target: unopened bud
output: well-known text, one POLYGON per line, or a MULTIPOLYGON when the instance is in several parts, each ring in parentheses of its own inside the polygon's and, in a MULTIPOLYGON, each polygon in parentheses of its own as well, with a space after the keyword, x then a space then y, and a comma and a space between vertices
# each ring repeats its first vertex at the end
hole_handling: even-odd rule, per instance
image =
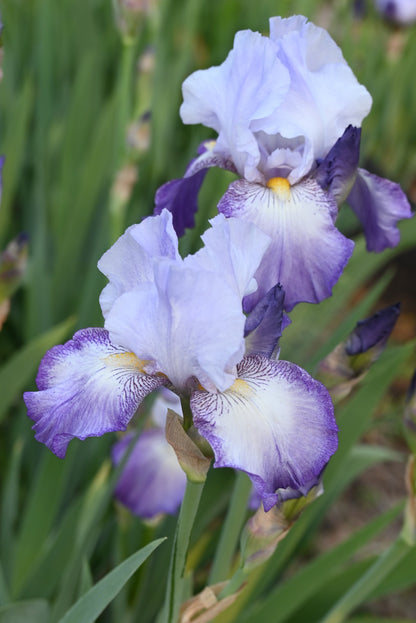
POLYGON ((363 378, 375 361, 379 358, 394 327, 400 312, 400 304, 396 304, 377 312, 370 317, 357 323, 355 328, 344 342, 338 345, 319 365, 318 373, 322 381, 329 390, 333 399, 341 399, 348 395, 356 384, 363 378))

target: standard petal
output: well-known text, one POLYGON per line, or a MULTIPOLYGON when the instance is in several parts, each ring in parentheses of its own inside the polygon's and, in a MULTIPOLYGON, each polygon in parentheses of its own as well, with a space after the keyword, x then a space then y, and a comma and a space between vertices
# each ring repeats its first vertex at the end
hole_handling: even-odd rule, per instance
POLYGON ((123 293, 132 289, 142 282, 152 281, 154 260, 163 258, 179 260, 178 241, 172 225, 172 216, 168 211, 159 216, 146 218, 141 223, 129 227, 126 231, 100 259, 98 263, 99 270, 109 279, 109 283, 103 290, 100 296, 100 304, 105 318, 117 297, 123 293))
POLYGON ((210 220, 211 227, 201 237, 205 246, 195 254, 186 258, 185 263, 197 270, 209 270, 218 273, 218 267, 221 266, 221 275, 238 294, 241 300, 245 295, 255 291, 257 287, 257 283, 253 277, 261 262, 263 256, 271 242, 271 238, 252 223, 235 218, 226 218, 221 214, 210 220))
POLYGON ((236 172, 235 168, 231 160, 213 152, 215 141, 205 141, 200 147, 198 151, 202 153, 189 164, 183 178, 172 180, 160 187, 156 192, 154 214, 161 214, 163 210, 167 210, 171 212, 173 216, 173 225, 176 232, 179 237, 183 235, 186 228, 194 228, 194 217, 198 208, 197 200, 200 188, 207 172, 208 168, 213 167, 223 168, 232 172, 236 172))
POLYGON ((236 365, 244 354, 244 340, 243 336, 245 317, 242 311, 241 296, 225 282, 220 272, 202 271, 180 265, 171 265, 155 273, 155 284, 143 284, 135 290, 124 294, 117 300, 106 319, 105 327, 109 330, 112 341, 134 352, 139 359, 152 361, 152 367, 146 369, 164 373, 177 389, 185 391, 195 376, 204 388, 214 391, 228 388, 234 381, 236 365))
POLYGON ((263 130, 273 134, 277 121, 276 110, 286 95, 290 81, 289 73, 277 57, 275 44, 268 38, 248 30, 237 32, 234 41, 234 46, 225 61, 219 66, 197 71, 187 78, 183 84, 183 92, 184 100, 180 112, 183 121, 190 124, 201 123, 216 130, 219 135, 214 151, 232 160, 240 175, 252 181, 263 181, 263 176, 257 169, 261 155, 254 133, 263 130))
POLYGON ((331 295, 332 288, 339 278, 351 255, 354 245, 337 230, 333 223, 333 215, 337 208, 335 201, 330 194, 324 192, 314 180, 306 179, 290 188, 286 179, 275 178, 276 183, 269 181, 270 187, 265 187, 242 180, 232 183, 218 205, 219 211, 228 217, 233 216, 253 222, 272 238, 272 243, 264 256, 260 267, 255 276, 259 290, 245 298, 244 304, 246 311, 251 311, 257 302, 277 283, 281 283, 285 291, 285 308, 288 312, 299 302, 318 302, 331 295))
POLYGON ((251 356, 244 358, 238 368, 238 378, 232 387, 224 393, 214 394, 196 390, 191 397, 191 407, 196 427, 212 446, 216 460, 214 467, 231 467, 247 472, 262 499, 266 511, 280 501, 278 489, 304 490, 307 485, 315 482, 337 447, 337 431, 332 402, 326 389, 299 367, 289 362, 278 362, 263 357, 251 356))
POLYGON ((400 239, 400 232, 397 226, 397 222, 402 219, 413 217, 410 205, 406 196, 398 184, 377 176, 359 168, 353 188, 346 199, 362 224, 366 238, 368 251, 380 252, 387 248, 396 246, 400 239))
POLYGON ((287 96, 279 108, 279 126, 275 129, 281 136, 287 139, 303 136, 305 144, 305 153, 301 164, 292 170, 289 176, 290 183, 295 183, 308 173, 315 160, 324 158, 349 125, 360 127, 363 119, 369 112, 372 102, 371 97, 365 87, 360 85, 343 57, 340 49, 325 30, 309 22, 302 15, 285 19, 277 17, 270 19, 270 36, 277 46, 277 54, 289 71, 291 78, 290 88, 287 96))
POLYGON ((40 365, 37 378, 38 392, 25 392, 24 397, 29 416, 34 422, 35 437, 49 448, 59 457, 64 457, 69 441, 75 437, 82 439, 92 436, 100 436, 107 432, 124 430, 143 398, 152 391, 168 381, 162 376, 149 376, 143 373, 143 364, 132 353, 113 345, 110 341, 106 329, 82 329, 66 344, 54 347, 46 353, 40 365))
MULTIPOLYGON (((179 464, 174 451, 165 439, 165 435, 163 429, 155 428, 142 433, 135 444, 123 470, 115 490, 115 494, 119 501, 133 513, 144 519, 150 519, 161 513, 175 514, 182 501, 186 485, 186 476, 179 464)), ((117 465, 121 460, 129 446, 133 435, 127 435, 114 446, 112 453, 113 462, 117 465)))

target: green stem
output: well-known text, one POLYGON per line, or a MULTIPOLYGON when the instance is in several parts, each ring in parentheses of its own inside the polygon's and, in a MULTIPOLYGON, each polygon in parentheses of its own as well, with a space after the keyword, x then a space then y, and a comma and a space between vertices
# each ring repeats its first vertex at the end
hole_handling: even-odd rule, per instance
POLYGON ((174 543, 173 545, 164 608, 160 623, 177 623, 180 607, 183 599, 184 577, 186 559, 192 530, 203 488, 204 483, 194 483, 188 480, 185 493, 178 520, 174 543))
POLYGON ((247 504, 251 489, 251 481, 244 472, 237 472, 235 484, 228 511, 220 536, 209 578, 209 584, 214 584, 224 580, 229 577, 232 560, 246 516, 247 504))
POLYGON ((368 570, 332 608, 328 613, 321 621, 321 623, 342 623, 356 607, 368 599, 372 592, 397 565, 409 551, 409 546, 400 536, 376 561, 368 570))

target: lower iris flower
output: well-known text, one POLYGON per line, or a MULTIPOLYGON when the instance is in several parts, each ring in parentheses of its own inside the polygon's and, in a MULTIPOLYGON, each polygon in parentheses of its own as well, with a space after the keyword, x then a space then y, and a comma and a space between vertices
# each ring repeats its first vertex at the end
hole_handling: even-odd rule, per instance
MULTIPOLYGON (((151 410, 152 427, 145 430, 134 443, 133 449, 123 468, 115 490, 115 497, 133 513, 144 519, 153 519, 162 513, 175 514, 182 501, 186 485, 186 476, 178 462, 175 452, 166 440, 164 428, 168 409, 172 409, 181 414, 181 405, 178 396, 165 388, 160 389, 151 410)), ((113 462, 117 465, 129 449, 135 433, 128 433, 113 446, 112 453, 113 462)))
POLYGON ((410 205, 399 186, 358 168, 361 122, 371 108, 371 97, 365 88, 359 84, 343 57, 341 51, 326 31, 309 22, 301 15, 286 19, 276 18, 270 19, 270 38, 248 30, 236 33, 233 48, 222 65, 194 72, 183 84, 182 121, 189 124, 200 123, 217 131, 217 138, 202 144, 198 157, 191 162, 183 178, 168 182, 157 191, 155 214, 167 209, 173 213, 175 230, 181 236, 186 227, 192 227, 200 187, 208 167, 217 166, 236 173, 241 178, 232 183, 218 204, 218 210, 227 217, 236 217, 254 223, 272 237, 272 242, 256 274, 258 289, 244 300, 244 307, 248 312, 275 283, 281 283, 286 291, 285 306, 288 312, 300 301, 317 303, 330 295, 353 251, 353 242, 342 235, 335 225, 339 205, 346 199, 363 224, 369 251, 380 251, 399 242, 398 220, 411 217, 410 205))
POLYGON ((29 416, 34 422, 35 437, 62 458, 72 437, 83 439, 125 429, 145 396, 158 388, 166 387, 178 395, 182 401, 186 429, 193 424, 211 446, 215 457, 214 467, 232 467, 244 471, 249 475, 267 510, 280 501, 282 490, 303 492, 315 483, 337 446, 337 431, 331 399, 325 387, 294 363, 276 360, 283 318, 283 290, 278 286, 273 287, 246 318, 242 308, 242 299, 256 289, 255 273, 270 244, 270 238, 251 223, 219 215, 211 221, 212 227, 202 236, 205 246, 195 254, 181 259, 170 213, 166 210, 159 216, 151 217, 129 229, 100 260, 99 268, 110 279, 100 298, 106 327, 79 330, 67 344, 53 347, 42 359, 37 378, 38 391, 24 394, 29 416))

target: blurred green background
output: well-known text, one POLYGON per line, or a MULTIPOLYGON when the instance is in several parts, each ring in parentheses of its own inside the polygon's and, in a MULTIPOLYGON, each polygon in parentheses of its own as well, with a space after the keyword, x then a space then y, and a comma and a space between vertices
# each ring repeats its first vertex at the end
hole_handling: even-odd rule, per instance
MULTIPOLYGON (((37 367, 46 349, 69 338, 76 328, 103 325, 97 298, 105 282, 95 266, 99 257, 127 226, 152 213, 154 194, 160 184, 182 175, 199 142, 213 134, 202 127, 183 127, 179 115, 182 80, 193 70, 222 62, 231 47, 236 30, 247 28, 267 33, 269 16, 301 13, 330 31, 358 79, 373 96, 373 109, 363 125, 361 163, 373 172, 400 183, 411 199, 416 198, 416 27, 401 30, 383 21, 368 1, 363 14, 355 15, 352 1, 294 0, 169 0, 153 1, 150 13, 143 12, 133 30, 117 25, 111 0, 1 0, 0 9, 3 25, 3 76, 0 86, 0 153, 6 156, 0 212, 0 250, 22 231, 28 234, 28 264, 20 287, 11 299, 11 310, 0 334, 0 471, 2 482, 0 605, 23 599, 46 598, 52 605, 52 621, 57 620, 94 579, 153 537, 173 531, 174 520, 168 519, 162 527, 148 527, 114 507, 111 501, 112 482, 108 460, 112 436, 73 443, 66 461, 59 461, 35 441, 20 394, 33 388, 37 367)), ((386 303, 400 295, 404 301, 404 316, 396 337, 401 342, 414 336, 416 311, 414 273, 416 225, 411 221, 402 224, 403 239, 398 248, 378 256, 366 254, 361 236, 354 256, 331 299, 318 308, 299 306, 282 348, 285 356, 311 369, 357 322, 376 305, 383 293, 386 303)), ((140 611, 142 622, 151 621, 164 587, 154 588, 149 601, 145 600, 152 572, 146 570, 138 596, 132 597, 133 589, 115 600, 107 620, 127 621, 140 611), (130 615, 126 603, 133 603, 130 615)), ((224 510, 233 475, 212 476, 195 539, 224 510)), ((201 230, 230 179, 229 173, 211 170, 203 187, 198 225, 201 230)), ((398 364, 396 386, 402 398, 410 373, 409 348, 398 364)), ((339 223, 346 233, 358 233, 354 218, 343 208, 339 223)), ((185 252, 196 248, 199 231, 187 233, 181 247, 185 252)), ((168 555, 168 551, 155 558, 153 573, 162 578, 168 555)), ((393 382, 392 371, 387 369, 383 384, 393 382)), ((391 431, 399 436, 398 418, 391 431)), ((389 412, 397 415, 399 408, 394 403, 389 412)))

